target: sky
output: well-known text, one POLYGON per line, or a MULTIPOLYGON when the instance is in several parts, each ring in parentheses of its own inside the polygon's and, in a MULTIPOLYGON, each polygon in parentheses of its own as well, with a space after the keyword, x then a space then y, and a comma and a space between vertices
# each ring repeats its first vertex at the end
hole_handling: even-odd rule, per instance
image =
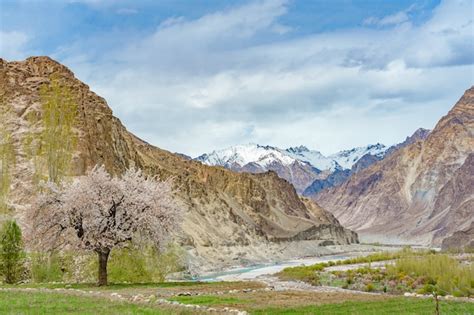
POLYGON ((177 0, 148 1, 128 0, 0 0, 0 57, 10 61, 21 60, 33 55, 47 55, 67 66, 96 93, 102 96, 128 129, 149 143, 168 150, 194 156, 236 144, 255 143, 284 148, 301 145, 329 154, 344 149, 376 143, 392 144, 400 142, 420 127, 432 129, 436 123, 474 82, 474 9, 472 0, 435 1, 431 0, 407 1, 360 0, 307 1, 287 0, 238 1, 208 0, 197 1, 177 0))

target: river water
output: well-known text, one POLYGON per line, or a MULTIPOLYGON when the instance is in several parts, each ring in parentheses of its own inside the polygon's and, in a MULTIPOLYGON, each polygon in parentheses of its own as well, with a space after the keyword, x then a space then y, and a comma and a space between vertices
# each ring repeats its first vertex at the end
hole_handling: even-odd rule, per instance
POLYGON ((287 267, 316 264, 322 262, 343 260, 357 256, 361 256, 361 252, 356 252, 352 253, 349 253, 316 257, 296 259, 274 264, 257 265, 246 267, 242 267, 230 269, 220 272, 211 273, 201 276, 196 280, 203 281, 234 281, 251 280, 261 276, 274 274, 282 270, 287 267))

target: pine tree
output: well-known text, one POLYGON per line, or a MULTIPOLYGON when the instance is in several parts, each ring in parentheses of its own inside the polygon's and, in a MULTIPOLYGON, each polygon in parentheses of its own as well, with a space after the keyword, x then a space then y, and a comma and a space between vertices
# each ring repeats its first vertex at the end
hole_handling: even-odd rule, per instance
POLYGON ((18 281, 21 271, 23 254, 22 241, 22 234, 20 228, 15 221, 6 221, 3 225, 0 231, 0 271, 3 276, 6 283, 12 284, 18 281))

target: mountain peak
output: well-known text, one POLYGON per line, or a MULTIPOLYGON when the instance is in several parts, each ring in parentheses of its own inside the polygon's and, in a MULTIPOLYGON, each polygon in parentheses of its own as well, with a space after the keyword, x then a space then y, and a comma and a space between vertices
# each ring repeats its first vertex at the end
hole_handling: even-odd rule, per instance
POLYGON ((311 151, 305 146, 303 145, 299 145, 301 146, 290 147, 285 150, 286 151, 292 153, 298 153, 307 152, 311 151))
POLYGON ((407 137, 407 141, 409 139, 423 140, 426 139, 429 134, 431 131, 431 130, 423 128, 419 128, 411 135, 413 136, 407 137))

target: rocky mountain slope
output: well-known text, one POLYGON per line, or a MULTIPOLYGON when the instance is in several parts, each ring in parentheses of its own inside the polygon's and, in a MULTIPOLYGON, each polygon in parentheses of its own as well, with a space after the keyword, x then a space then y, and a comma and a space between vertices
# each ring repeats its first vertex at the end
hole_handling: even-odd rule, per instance
POLYGON ((337 168, 325 178, 317 179, 302 192, 303 196, 314 199, 324 190, 333 187, 337 187, 346 181, 350 176, 359 172, 377 162, 380 161, 396 151, 417 141, 426 139, 430 131, 426 129, 420 128, 411 136, 407 137, 405 141, 387 148, 384 146, 379 144, 367 147, 367 154, 359 148, 341 152, 361 152, 361 153, 352 154, 351 160, 352 159, 356 161, 351 167, 350 169, 337 168))
POLYGON ((271 170, 294 185, 298 193, 303 194, 306 189, 314 183, 313 187, 321 187, 323 188, 332 187, 341 183, 350 175, 351 168, 362 160, 367 162, 367 158, 371 157, 376 161, 380 160, 384 155, 387 148, 381 144, 371 145, 342 151, 326 157, 318 151, 310 150, 306 146, 293 147, 286 149, 282 149, 271 146, 266 146, 255 144, 250 144, 246 145, 239 145, 201 155, 195 159, 207 165, 218 166, 222 166, 237 172, 242 172, 259 173, 271 170))
POLYGON ((442 118, 425 140, 420 140, 397 150, 382 160, 354 175, 340 186, 327 190, 316 196, 316 200, 324 207, 333 212, 342 224, 357 231, 367 240, 372 240, 440 245, 442 240, 458 231, 468 230, 474 219, 474 87, 470 87, 448 114, 442 118))
POLYGON ((156 174, 163 178, 172 177, 178 190, 176 197, 186 210, 186 216, 183 223, 183 231, 179 233, 180 242, 185 245, 194 259, 213 263, 216 268, 218 263, 235 263, 265 259, 277 252, 281 254, 291 244, 301 241, 309 242, 310 246, 302 246, 299 255, 309 255, 319 243, 344 244, 357 241, 357 235, 341 226, 335 218, 312 201, 300 198, 292 186, 272 172, 258 174, 236 173, 220 167, 207 166, 153 146, 131 134, 112 113, 105 100, 91 91, 87 85, 77 80, 69 69, 47 57, 33 57, 21 62, 10 62, 0 59, 0 80, 1 106, 12 111, 9 121, 1 122, 12 129, 17 158, 13 174, 11 199, 16 216, 20 217, 32 195, 32 164, 22 148, 27 133, 37 132, 41 126, 32 125, 27 116, 40 114, 39 88, 44 84, 49 84, 52 73, 59 76, 61 84, 69 87, 78 104, 78 121, 76 130, 78 137, 77 150, 73 156, 73 175, 81 175, 97 164, 103 164, 112 173, 119 174, 132 165, 138 167, 151 174, 156 174))

